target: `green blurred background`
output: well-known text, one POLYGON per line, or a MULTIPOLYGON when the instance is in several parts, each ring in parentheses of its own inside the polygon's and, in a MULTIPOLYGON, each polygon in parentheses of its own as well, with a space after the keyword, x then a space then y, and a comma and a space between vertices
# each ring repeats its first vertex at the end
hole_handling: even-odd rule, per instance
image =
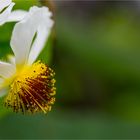
MULTIPOLYGON (((56 82, 57 89, 56 102, 51 111, 46 115, 42 114, 32 115, 24 115, 12 113, 3 107, 1 102, 0 111, 0 139, 9 138, 26 138, 31 139, 40 138, 58 138, 62 139, 79 138, 140 138, 139 130, 140 130, 140 1, 105 1, 67 0, 57 0, 53 1, 43 0, 14 0, 16 3, 15 9, 24 9, 28 10, 31 5, 47 5, 54 13, 55 26, 45 48, 39 57, 41 59, 48 64, 55 70, 57 83, 56 82)), ((6 55, 12 52, 9 43, 12 30, 14 23, 8 23, 1 27, 0 28, 0 55, 2 60, 6 60, 6 55)))

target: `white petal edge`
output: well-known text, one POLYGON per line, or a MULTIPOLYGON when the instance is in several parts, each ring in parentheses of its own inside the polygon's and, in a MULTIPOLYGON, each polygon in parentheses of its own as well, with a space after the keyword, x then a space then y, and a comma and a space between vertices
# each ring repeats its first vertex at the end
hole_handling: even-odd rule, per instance
POLYGON ((16 3, 11 3, 0 15, 0 25, 2 25, 6 22, 7 22, 8 19, 11 13, 11 11, 13 7, 15 4, 16 3))
MULTIPOLYGON (((38 47, 40 47, 34 57, 35 58, 36 58, 44 46, 45 39, 48 35, 47 35, 49 32, 52 25, 52 21, 50 18, 52 14, 49 11, 47 7, 44 7, 40 8, 35 6, 31 8, 28 14, 24 17, 24 19, 16 24, 13 31, 11 41, 11 47, 15 55, 16 63, 17 66, 20 66, 25 64, 28 63, 28 58, 30 57, 34 62, 32 55, 29 55, 31 49, 32 50, 34 51, 38 47), (36 33, 37 33, 37 37, 34 42, 36 43, 33 43, 33 40, 36 33), (43 39, 41 39, 41 33, 44 34, 45 38, 43 36, 43 39), (42 28, 46 30, 45 31, 43 30, 42 29, 42 28), (34 45, 37 44, 41 46, 34 45), (48 32, 48 33, 46 32, 47 30, 48 32), (38 34, 39 32, 39 36, 38 34), (33 45, 33 49, 32 48, 33 45)), ((31 54, 33 54, 32 52, 31 54)))
POLYGON ((7 22, 13 22, 22 20, 25 16, 26 16, 27 12, 23 10, 16 10, 12 12, 11 13, 9 17, 8 16, 7 22))
POLYGON ((12 64, 0 61, 0 77, 6 79, 4 78, 8 78, 12 76, 16 71, 16 69, 14 65, 12 64))
POLYGON ((11 4, 12 0, 0 0, 0 12, 5 8, 11 4))

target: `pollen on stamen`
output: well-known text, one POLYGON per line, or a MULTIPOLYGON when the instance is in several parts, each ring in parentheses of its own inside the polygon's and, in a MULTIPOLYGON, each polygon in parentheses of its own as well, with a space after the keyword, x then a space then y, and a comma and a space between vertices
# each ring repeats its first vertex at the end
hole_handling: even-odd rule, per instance
POLYGON ((5 99, 5 106, 13 109, 14 112, 21 112, 24 114, 31 113, 42 112, 46 113, 51 110, 52 103, 53 105, 55 101, 55 99, 54 95, 56 94, 56 88, 54 87, 55 83, 54 75, 55 75, 54 71, 46 65, 39 61, 30 66, 28 66, 24 68, 21 72, 19 72, 15 78, 10 86, 10 90, 8 94, 5 99))

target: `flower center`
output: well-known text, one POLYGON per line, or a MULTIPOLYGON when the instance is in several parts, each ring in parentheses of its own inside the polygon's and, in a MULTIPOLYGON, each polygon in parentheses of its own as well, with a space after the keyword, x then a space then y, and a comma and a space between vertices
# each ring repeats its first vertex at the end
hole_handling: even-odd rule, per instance
POLYGON ((47 66, 39 61, 30 66, 27 66, 23 68, 23 70, 17 72, 15 77, 13 81, 10 86, 10 90, 7 96, 6 95, 5 104, 6 106, 12 108, 14 112, 30 113, 41 112, 42 110, 45 114, 46 113, 51 110, 51 105, 54 103, 55 99, 53 96, 54 96, 56 92, 56 88, 54 86, 55 81, 54 76, 55 75, 52 69, 47 66))

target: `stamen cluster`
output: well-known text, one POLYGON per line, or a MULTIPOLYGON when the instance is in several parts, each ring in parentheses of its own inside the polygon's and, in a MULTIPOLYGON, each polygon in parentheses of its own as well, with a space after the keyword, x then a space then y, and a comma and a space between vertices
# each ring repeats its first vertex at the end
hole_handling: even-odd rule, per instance
POLYGON ((53 70, 46 65, 39 61, 33 64, 33 65, 25 67, 22 71, 17 72, 17 73, 11 85, 10 84, 10 89, 9 93, 6 97, 5 102, 5 106, 8 107, 12 108, 14 112, 21 112, 24 114, 29 113, 33 113, 42 111, 42 112, 46 113, 51 110, 51 105, 54 104, 55 100, 54 96, 56 92, 56 88, 54 87, 55 81, 54 76, 55 74, 53 70))

